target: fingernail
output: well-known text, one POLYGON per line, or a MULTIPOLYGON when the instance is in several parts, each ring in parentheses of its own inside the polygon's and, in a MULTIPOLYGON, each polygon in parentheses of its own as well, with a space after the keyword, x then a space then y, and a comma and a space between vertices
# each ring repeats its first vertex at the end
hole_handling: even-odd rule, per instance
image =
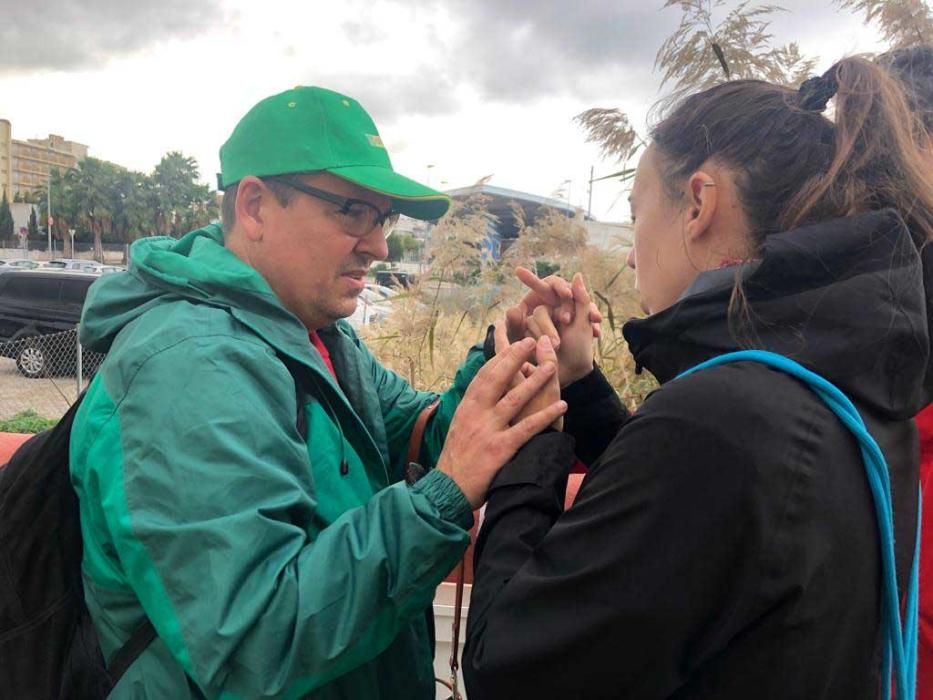
POLYGON ((552 343, 550 337, 546 335, 542 335, 540 339, 541 344, 544 349, 549 350, 553 348, 552 343))
POLYGON ((546 375, 552 374, 556 369, 556 368, 553 362, 545 362, 540 366, 540 370, 546 375))

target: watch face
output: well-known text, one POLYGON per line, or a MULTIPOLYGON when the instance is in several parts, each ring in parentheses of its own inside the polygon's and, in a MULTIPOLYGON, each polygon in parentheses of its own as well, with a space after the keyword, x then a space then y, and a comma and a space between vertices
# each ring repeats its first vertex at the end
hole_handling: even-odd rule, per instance
POLYGON ((409 462, 405 470, 405 480, 408 485, 412 485, 422 478, 426 473, 426 469, 421 465, 416 462, 409 462))

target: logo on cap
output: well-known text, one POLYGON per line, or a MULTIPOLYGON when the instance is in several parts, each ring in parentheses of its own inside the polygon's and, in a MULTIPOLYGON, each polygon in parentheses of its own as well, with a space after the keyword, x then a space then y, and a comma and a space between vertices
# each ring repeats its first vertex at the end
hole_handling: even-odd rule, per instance
POLYGON ((385 147, 384 143, 379 135, 367 134, 367 138, 371 146, 384 149, 385 147))

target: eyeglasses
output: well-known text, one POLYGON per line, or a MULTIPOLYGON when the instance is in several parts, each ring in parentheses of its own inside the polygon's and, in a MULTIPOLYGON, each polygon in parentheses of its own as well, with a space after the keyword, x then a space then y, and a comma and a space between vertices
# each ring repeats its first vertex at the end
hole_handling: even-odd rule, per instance
POLYGON ((400 216, 399 212, 390 209, 384 212, 368 201, 351 198, 347 198, 284 177, 267 177, 263 180, 281 183, 295 190, 335 205, 340 208, 336 213, 343 231, 348 235, 355 238, 363 238, 367 236, 377 227, 381 226, 383 233, 386 237, 390 235, 400 216))

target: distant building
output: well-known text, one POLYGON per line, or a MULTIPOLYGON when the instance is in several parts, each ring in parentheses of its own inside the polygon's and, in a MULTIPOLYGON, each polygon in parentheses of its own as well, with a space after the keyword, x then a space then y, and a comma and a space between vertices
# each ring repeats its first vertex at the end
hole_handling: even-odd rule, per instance
POLYGON ((627 252, 633 246, 633 229, 631 224, 626 223, 604 222, 588 219, 585 223, 589 243, 606 251, 627 252))
POLYGON ((579 210, 570 206, 564 201, 509 189, 487 185, 476 185, 468 187, 455 189, 445 192, 453 199, 463 201, 481 195, 485 200, 485 208, 490 216, 485 243, 485 253, 490 259, 498 260, 512 242, 518 239, 519 232, 519 224, 515 217, 513 206, 521 207, 526 222, 531 223, 542 210, 549 209, 562 213, 569 217, 574 217, 579 210))
POLYGON ((487 229, 488 233, 485 243, 486 254, 493 259, 499 259, 511 243, 518 238, 519 228, 513 209, 515 205, 521 208, 525 221, 531 223, 545 209, 553 210, 570 217, 583 216, 582 223, 587 232, 588 243, 608 251, 627 251, 631 246, 631 226, 627 224, 603 222, 584 216, 580 208, 568 205, 566 201, 488 185, 476 185, 447 191, 451 198, 461 201, 480 195, 486 199, 486 209, 491 216, 487 229))
POLYGON ((80 160, 88 156, 88 146, 67 140, 57 135, 51 135, 43 139, 28 139, 24 141, 12 139, 12 122, 0 118, 0 193, 6 191, 8 199, 12 200, 17 193, 27 194, 45 185, 49 176, 50 169, 66 170, 76 168, 80 160))

